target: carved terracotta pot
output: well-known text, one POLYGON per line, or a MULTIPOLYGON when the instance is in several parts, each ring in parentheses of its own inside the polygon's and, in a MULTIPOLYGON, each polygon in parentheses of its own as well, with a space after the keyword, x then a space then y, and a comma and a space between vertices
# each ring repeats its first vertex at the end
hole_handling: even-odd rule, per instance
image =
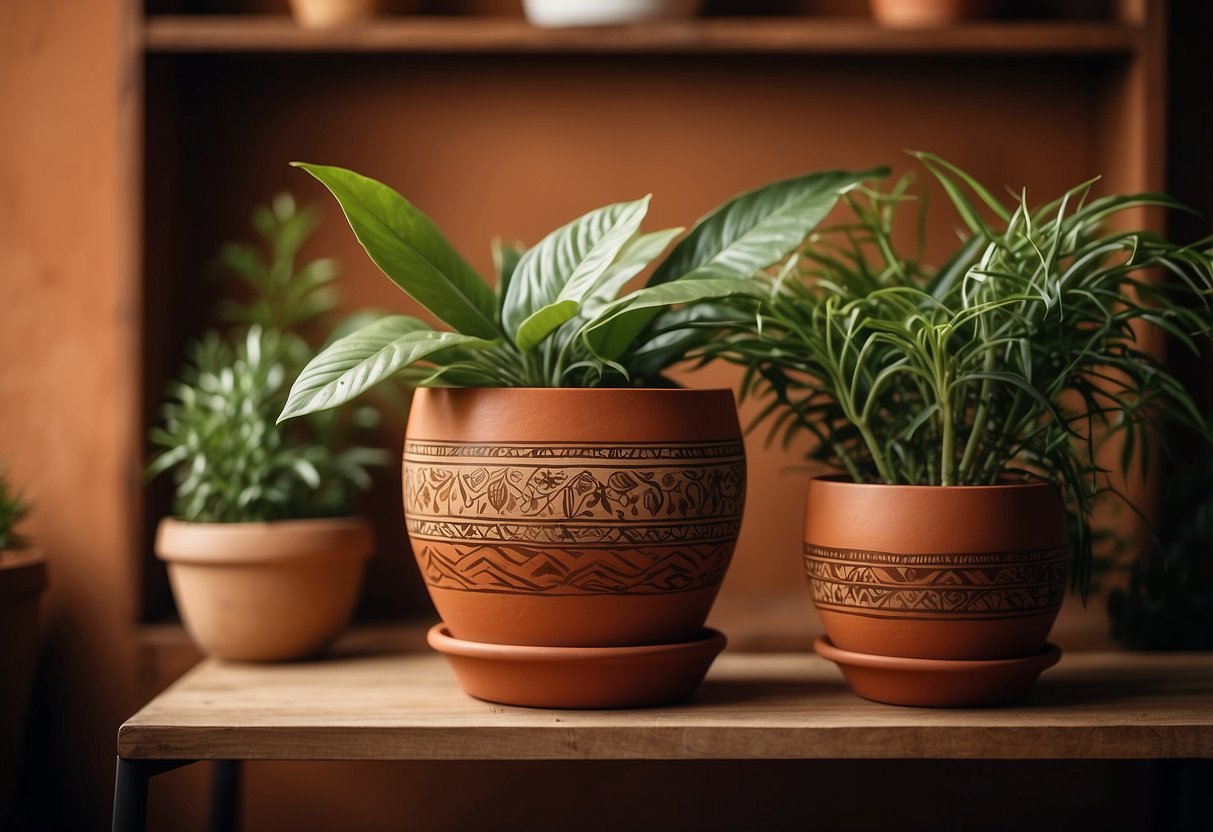
POLYGON ((356 602, 366 558, 373 551, 373 534, 368 524, 360 518, 309 519, 255 523, 189 523, 166 517, 159 525, 155 547, 159 557, 167 562, 173 593, 186 628, 199 648, 215 658, 243 661, 283 661, 311 657, 323 651, 347 625, 356 602))
POLYGON ((954 487, 857 484, 833 477, 810 482, 805 519, 804 557, 811 595, 831 643, 842 650, 888 657, 961 660, 1022 658, 1042 651, 1065 592, 1070 551, 1065 506, 1055 486, 1042 482, 973 487, 954 487))
POLYGON ((511 645, 593 647, 672 643, 701 638, 704 622, 731 559, 741 521, 745 488, 745 461, 734 401, 728 389, 418 389, 412 405, 405 445, 403 470, 405 515, 414 553, 438 612, 455 639, 511 645))

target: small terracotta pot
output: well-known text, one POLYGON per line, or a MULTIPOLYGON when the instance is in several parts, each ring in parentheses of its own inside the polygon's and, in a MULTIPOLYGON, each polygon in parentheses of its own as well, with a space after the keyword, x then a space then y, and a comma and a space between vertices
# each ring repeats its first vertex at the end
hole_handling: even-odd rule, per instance
POLYGON ((404 507, 413 551, 437 610, 455 638, 467 641, 536 646, 597 647, 683 642, 698 639, 732 556, 744 505, 745 459, 733 398, 730 390, 638 389, 480 389, 418 389, 412 405, 404 451, 404 507))
POLYGON ((38 609, 39 599, 47 583, 46 559, 36 550, 0 551, 0 829, 5 827, 10 798, 14 793, 22 737, 38 648, 38 609))
POLYGON ((263 523, 189 523, 166 517, 160 524, 156 540, 156 553, 167 563, 173 594, 186 627, 196 644, 214 658, 243 661, 279 661, 305 658, 318 654, 330 644, 348 623, 356 601, 366 558, 373 549, 373 535, 366 521, 356 518, 298 520, 263 523))
POLYGON ((948 660, 1021 658, 1041 652, 1064 597, 1070 553, 1065 507, 1057 488, 1045 482, 974 487, 953 487, 858 484, 835 478, 821 478, 810 482, 805 518, 804 559, 812 598, 832 644, 841 650, 881 656, 948 660))
POLYGON ((953 24, 963 20, 988 15, 993 4, 988 0, 871 0, 872 14, 877 23, 885 28, 907 29, 933 28, 953 24))

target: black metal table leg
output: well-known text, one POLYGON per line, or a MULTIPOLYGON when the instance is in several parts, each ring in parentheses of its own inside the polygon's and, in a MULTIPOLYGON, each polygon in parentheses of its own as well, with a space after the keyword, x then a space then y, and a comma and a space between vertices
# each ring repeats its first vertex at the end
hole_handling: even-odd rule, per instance
POLYGON ((113 832, 144 832, 146 825, 147 793, 148 781, 152 776, 190 764, 195 761, 169 760, 132 760, 118 757, 116 775, 112 827, 113 832))
POLYGON ((211 799, 210 820, 210 832, 237 832, 239 825, 239 818, 241 799, 241 779, 242 765, 240 760, 217 760, 214 764, 211 799))

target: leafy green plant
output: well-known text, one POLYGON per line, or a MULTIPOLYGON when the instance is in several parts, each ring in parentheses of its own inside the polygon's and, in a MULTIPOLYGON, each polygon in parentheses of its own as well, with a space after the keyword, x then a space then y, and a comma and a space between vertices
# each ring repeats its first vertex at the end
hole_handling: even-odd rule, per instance
POLYGON ((1112 434, 1123 440, 1121 462, 1126 473, 1137 453, 1148 464, 1146 428, 1165 408, 1168 415, 1202 429, 1205 422, 1184 388, 1142 342, 1148 329, 1160 330, 1189 346, 1211 327, 1208 298, 1213 279, 1209 242, 1181 247, 1147 230, 1117 230, 1139 207, 1180 207, 1163 195, 1146 194, 1091 198, 1092 181, 1077 186, 1055 201, 1033 208, 1023 192, 1010 208, 960 169, 930 154, 915 154, 941 185, 967 229, 960 246, 938 269, 898 253, 892 240, 896 209, 909 199, 907 178, 885 192, 857 189, 844 196, 851 218, 812 237, 799 257, 777 276, 761 280, 767 297, 749 303, 747 320, 705 350, 705 357, 720 356, 747 366, 743 394, 770 397, 760 416, 785 441, 804 431, 817 439, 811 456, 858 481, 949 486, 989 484, 1016 476, 1041 476, 1060 484, 1078 518, 1075 583, 1086 588, 1091 567, 1090 518, 1096 496, 1111 488, 1097 448, 1112 434))
POLYGON ((0 552, 23 549, 28 546, 28 540, 16 530, 16 526, 28 515, 28 507, 20 495, 11 491, 6 470, 0 465, 0 552))
POLYGON ((416 385, 548 387, 667 385, 660 373, 712 336, 716 314, 735 315, 730 309, 704 303, 733 295, 753 295, 761 290, 750 276, 787 256, 832 209, 841 194, 884 171, 861 173, 832 171, 777 182, 734 198, 702 218, 655 268, 644 287, 624 293, 628 283, 659 257, 683 229, 640 233, 650 197, 596 209, 552 232, 532 248, 496 245, 497 283, 495 289, 471 268, 426 215, 384 184, 341 168, 300 164, 335 195, 357 237, 373 261, 396 284, 452 330, 437 330, 415 317, 391 315, 332 343, 303 370, 293 387, 281 419, 336 407, 391 377, 416 385))
POLYGON ((147 469, 150 478, 172 469, 176 486, 173 511, 178 518, 194 522, 249 522, 349 514, 354 492, 370 487, 369 467, 387 464, 387 452, 355 443, 352 434, 373 426, 378 417, 374 408, 358 407, 343 420, 337 413, 318 414, 288 427, 275 422, 287 399, 287 384, 315 354, 302 333, 338 305, 339 295, 331 284, 338 271, 331 260, 317 260, 296 266, 299 251, 316 227, 316 212, 299 209, 290 195, 281 195, 254 212, 253 225, 263 238, 263 248, 231 242, 221 250, 220 264, 243 285, 247 297, 222 304, 219 316, 237 325, 229 340, 213 330, 191 346, 188 362, 170 388, 163 409, 163 425, 152 429, 151 440, 160 450, 147 469))

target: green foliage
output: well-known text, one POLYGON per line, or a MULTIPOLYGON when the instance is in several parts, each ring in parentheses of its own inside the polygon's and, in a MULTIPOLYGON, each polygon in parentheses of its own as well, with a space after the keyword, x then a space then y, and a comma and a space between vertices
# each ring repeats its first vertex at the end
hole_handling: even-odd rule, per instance
POLYGON ((855 190, 844 197, 852 219, 813 236, 796 261, 778 277, 762 280, 767 296, 725 340, 705 347, 705 357, 722 356, 748 367, 742 393, 770 397, 762 416, 785 442, 804 431, 817 439, 811 457, 843 471, 856 481, 943 485, 990 484, 1010 476, 1040 475, 1061 485, 1079 520, 1075 583, 1086 587, 1091 563, 1089 520, 1095 497, 1110 488, 1107 473, 1097 462, 1099 444, 1113 434, 1123 439, 1122 467, 1127 471, 1137 452, 1148 463, 1145 429, 1165 409, 1168 415, 1202 429, 1205 422, 1185 390, 1141 340, 1146 330, 1160 330, 1189 346, 1211 329, 1208 298, 1213 282, 1213 263, 1207 241, 1191 246, 1176 245, 1147 230, 1122 230, 1134 210, 1146 206, 1179 207, 1162 195, 1091 197, 1092 182, 1082 183, 1051 203, 1032 208, 1024 194, 1008 208, 964 172, 935 156, 916 154, 945 191, 967 230, 955 254, 937 269, 896 252, 891 237, 896 209, 909 199, 907 178, 885 192, 855 190))
POLYGON ((318 414, 289 426, 276 425, 276 417, 287 402, 287 382, 315 355, 301 333, 336 306, 340 297, 331 282, 338 272, 331 260, 317 260, 296 268, 297 253, 316 228, 314 211, 298 211, 292 198, 283 194, 254 213, 254 226, 264 240, 264 250, 240 243, 226 244, 219 262, 245 285, 246 300, 226 302, 219 311, 223 318, 239 325, 229 340, 212 331, 190 347, 189 361, 170 387, 163 409, 163 426, 152 429, 151 440, 160 450, 147 469, 150 477, 172 470, 175 482, 174 515, 191 522, 248 522, 349 514, 354 491, 370 487, 369 467, 385 465, 389 457, 384 450, 359 446, 352 441, 351 431, 372 427, 378 416, 372 408, 358 408, 344 420, 334 413, 318 414))
POLYGON ((23 549, 28 546, 28 540, 16 530, 16 526, 28 513, 28 507, 19 494, 10 491, 7 473, 4 468, 0 465, 0 552, 23 549))
POLYGON ((755 296, 763 290, 750 277, 792 252, 849 189, 885 172, 815 174, 774 183, 730 200, 703 218, 655 269, 647 286, 621 295, 629 282, 657 259, 683 229, 641 233, 650 197, 596 209, 553 231, 532 248, 495 244, 496 290, 478 276, 423 213, 385 185, 342 168, 300 164, 334 194, 368 255, 393 282, 455 331, 436 331, 414 318, 395 316, 333 342, 303 370, 293 387, 282 419, 336 407, 391 377, 413 385, 548 387, 667 385, 660 374, 700 343, 713 314, 735 317, 732 308, 706 302, 737 295, 755 296))

